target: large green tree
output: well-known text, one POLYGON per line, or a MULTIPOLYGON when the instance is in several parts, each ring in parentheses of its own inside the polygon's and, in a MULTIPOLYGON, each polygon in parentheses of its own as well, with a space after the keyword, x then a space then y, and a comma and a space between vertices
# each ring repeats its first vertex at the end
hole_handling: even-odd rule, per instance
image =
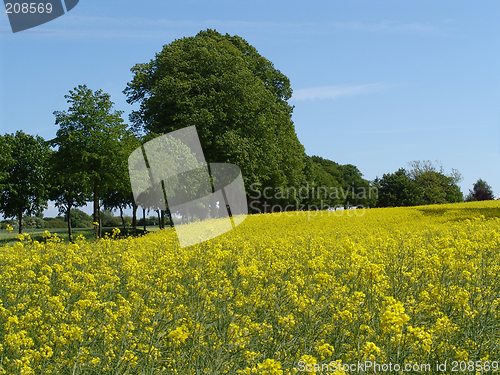
POLYGON ((193 37, 184 38, 170 43, 148 63, 137 64, 132 69, 134 76, 124 91, 130 103, 140 103, 140 108, 132 113, 130 119, 137 130, 163 134, 195 124, 207 162, 228 162, 236 164, 241 168, 246 188, 256 183, 262 188, 266 186, 295 186, 303 182, 303 147, 298 140, 291 117, 293 107, 287 102, 292 93, 288 78, 273 66, 272 62, 261 56, 254 47, 238 36, 222 35, 212 30, 205 30, 193 37))
POLYGON ((120 215, 124 231, 126 231, 126 227, 124 215, 124 209, 131 207, 133 208, 133 220, 132 224, 135 232, 137 223, 136 216, 137 207, 135 204, 131 185, 130 181, 128 161, 129 156, 136 148, 141 147, 141 142, 136 136, 129 131, 127 131, 124 135, 121 142, 121 147, 119 151, 116 155, 116 177, 112 184, 111 183, 103 199, 103 205, 105 209, 112 210, 116 208, 120 210, 120 215))
MULTIPOLYGON (((93 196, 93 221, 99 223, 100 201, 107 191, 112 189, 113 185, 123 172, 120 164, 122 149, 121 140, 127 136, 127 127, 122 118, 122 111, 113 110, 114 103, 110 99, 110 95, 98 90, 94 92, 85 85, 80 85, 65 96, 70 106, 68 111, 55 111, 56 123, 60 127, 55 138, 51 144, 57 148, 61 158, 65 160, 81 177, 82 189, 93 196)), ((100 235, 100 223, 96 229, 96 237, 100 235)))
POLYGON ((56 151, 52 153, 50 160, 49 175, 51 183, 49 191, 49 198, 54 202, 60 213, 64 214, 67 224, 69 240, 73 242, 72 230, 73 226, 71 222, 71 214, 74 208, 84 206, 90 197, 88 189, 88 174, 81 170, 77 169, 71 159, 72 155, 67 151, 73 151, 63 146, 56 151))
POLYGON ((50 148, 42 137, 29 135, 21 131, 18 131, 14 134, 6 134, 1 142, 6 144, 5 149, 10 149, 11 160, 4 172, 3 187, 3 193, 0 198, 0 212, 7 218, 12 218, 17 217, 19 222, 19 233, 23 233, 23 215, 39 215, 47 207, 48 191, 48 182, 47 178, 48 161, 50 157, 50 148))

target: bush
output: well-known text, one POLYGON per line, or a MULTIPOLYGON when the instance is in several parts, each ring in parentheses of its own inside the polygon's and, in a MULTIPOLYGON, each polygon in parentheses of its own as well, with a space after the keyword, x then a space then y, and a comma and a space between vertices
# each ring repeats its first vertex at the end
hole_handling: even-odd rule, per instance
MULTIPOLYGON (((79 209, 72 209, 71 212, 71 227, 74 228, 89 228, 93 227, 93 224, 92 217, 81 210, 79 209)), ((64 216, 64 220, 66 223, 67 219, 67 215, 64 216)))
MULTIPOLYGON (((148 218, 146 218, 146 226, 151 226, 158 225, 158 218, 155 216, 151 216, 148 218)), ((137 222, 137 226, 140 227, 140 226, 144 226, 144 219, 141 217, 137 222)))
POLYGON ((117 227, 122 226, 121 218, 120 217, 116 217, 114 216, 112 211, 110 210, 104 210, 101 214, 101 223, 103 227, 117 227))
POLYGON ((28 217, 24 218, 24 228, 30 228, 32 229, 43 228, 45 227, 45 223, 43 219, 38 217, 28 217))
POLYGON ((46 218, 44 219, 45 223, 45 228, 65 228, 67 227, 67 223, 65 222, 63 217, 59 216, 55 218, 46 218))
POLYGON ((18 227, 18 221, 16 220, 2 220, 4 221, 0 222, 0 229, 6 229, 7 225, 10 225, 12 228, 17 229, 18 227))

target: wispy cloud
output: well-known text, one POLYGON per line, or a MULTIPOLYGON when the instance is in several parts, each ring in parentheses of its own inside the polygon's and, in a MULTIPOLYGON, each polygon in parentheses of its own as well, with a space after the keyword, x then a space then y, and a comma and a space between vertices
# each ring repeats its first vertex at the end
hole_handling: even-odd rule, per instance
POLYGON ((292 99, 297 100, 335 99, 350 96, 380 92, 396 86, 382 83, 372 83, 374 84, 352 85, 332 86, 298 89, 293 91, 292 99))
POLYGON ((405 33, 432 36, 445 36, 454 35, 457 30, 448 22, 432 24, 418 22, 410 23, 400 23, 395 21, 387 20, 376 22, 360 22, 356 21, 346 22, 315 23, 305 22, 261 22, 237 20, 220 20, 216 19, 196 20, 184 20, 148 17, 118 17, 102 15, 80 14, 67 13, 64 17, 60 17, 57 23, 50 23, 38 28, 39 32, 55 32, 59 35, 70 36, 105 37, 124 37, 155 38, 175 30, 177 34, 182 30, 215 28, 224 32, 231 32, 236 29, 240 33, 290 34, 303 35, 307 34, 311 35, 332 34, 344 31, 379 33, 405 33))
POLYGON ((457 30, 449 25, 449 22, 445 22, 441 25, 436 25, 418 22, 410 23, 400 23, 388 20, 374 23, 350 22, 334 22, 329 24, 330 28, 335 29, 349 30, 370 32, 387 33, 407 33, 437 36, 448 36, 454 34, 457 30))
POLYGON ((424 133, 435 134, 440 131, 448 131, 452 130, 453 131, 471 129, 467 126, 446 126, 444 127, 427 127, 411 128, 407 128, 403 127, 390 129, 358 130, 340 130, 341 133, 362 134, 385 134, 406 133, 417 132, 424 133))

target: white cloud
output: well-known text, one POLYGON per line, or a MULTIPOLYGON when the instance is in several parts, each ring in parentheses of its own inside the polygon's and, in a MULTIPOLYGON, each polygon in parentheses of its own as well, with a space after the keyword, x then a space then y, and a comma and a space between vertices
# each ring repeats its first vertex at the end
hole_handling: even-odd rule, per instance
POLYGON ((293 91, 292 99, 297 100, 333 99, 341 97, 351 96, 363 94, 367 94, 376 92, 380 92, 395 86, 381 83, 373 83, 375 84, 353 85, 332 86, 298 89, 293 91))

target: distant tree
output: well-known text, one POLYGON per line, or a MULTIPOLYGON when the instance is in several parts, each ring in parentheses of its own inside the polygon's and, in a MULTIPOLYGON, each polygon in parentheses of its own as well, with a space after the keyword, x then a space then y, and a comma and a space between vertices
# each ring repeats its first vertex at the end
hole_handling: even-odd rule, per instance
MULTIPOLYGON (((90 228, 93 226, 92 217, 83 211, 79 209, 76 208, 71 210, 71 215, 72 219, 71 222, 72 228, 90 228)), ((66 222, 68 221, 66 216, 65 215, 64 220, 66 222)))
POLYGON ((473 190, 469 190, 469 194, 467 196, 465 200, 469 202, 473 201, 494 200, 495 198, 494 194, 490 185, 486 181, 479 179, 473 186, 473 190))
POLYGON ((342 165, 327 159, 317 156, 312 156, 312 160, 316 163, 321 166, 324 171, 328 174, 334 183, 331 188, 338 189, 337 199, 337 203, 345 207, 350 206, 355 206, 359 205, 364 206, 373 206, 376 204, 377 196, 377 190, 368 180, 364 179, 362 174, 356 166, 350 164, 342 165))
POLYGON ((301 203, 310 207, 314 205, 319 209, 338 206, 341 202, 339 197, 335 195, 331 196, 333 189, 340 189, 341 186, 332 174, 328 173, 322 165, 316 161, 315 157, 310 157, 304 153, 304 160, 305 164, 304 173, 306 182, 306 186, 308 189, 306 196, 307 198, 303 199, 301 203))
POLYGON ((401 168, 393 174, 384 174, 381 179, 376 179, 375 183, 378 187, 378 197, 377 206, 382 207, 411 206, 417 205, 421 202, 423 193, 422 188, 411 178, 409 174, 404 168, 401 168))
POLYGON ((436 167, 431 161, 414 161, 409 163, 410 166, 409 175, 422 189, 422 196, 419 204, 432 204, 453 203, 463 201, 463 195, 459 188, 458 183, 462 180, 462 176, 457 170, 453 169, 451 173, 446 175, 442 166, 438 161, 436 167))
POLYGON ((100 215, 100 200, 116 181, 122 171, 117 166, 122 147, 121 141, 126 135, 126 126, 121 117, 122 111, 113 110, 114 103, 110 100, 110 96, 100 90, 94 92, 84 85, 80 85, 65 96, 70 106, 68 111, 55 111, 56 124, 60 126, 56 138, 52 141, 52 145, 62 148, 67 161, 82 177, 82 185, 88 194, 92 194, 94 207, 93 220, 99 224, 95 231, 95 237, 101 236, 100 215))
POLYGON ((24 226, 33 229, 39 228, 43 228, 45 227, 45 223, 43 219, 39 217, 34 216, 32 217, 28 217, 24 218, 24 226))
POLYGON ((45 225, 44 223, 45 228, 63 228, 68 224, 64 222, 64 218, 59 216, 55 218, 44 218, 45 225))
POLYGON ((113 211, 109 209, 104 209, 101 214, 101 219, 103 227, 117 227, 121 224, 121 220, 119 218, 115 217, 113 211))
POLYGON ((19 233, 23 233, 23 215, 39 215, 47 206, 49 180, 47 181, 47 175, 48 163, 51 151, 47 143, 39 136, 28 135, 21 131, 18 131, 14 134, 7 134, 3 137, 10 150, 12 162, 8 168, 4 172, 2 195, 0 199, 0 213, 7 218, 12 218, 17 217, 19 224, 19 233))
POLYGON ((362 174, 356 166, 349 164, 341 166, 342 177, 343 181, 343 203, 345 208, 352 206, 366 206, 373 205, 376 201, 376 193, 372 188, 369 181, 365 180, 362 174))
POLYGON ((463 196, 458 186, 454 183, 452 178, 438 172, 428 171, 417 176, 414 180, 420 187, 421 185, 423 191, 421 204, 438 204, 459 202, 463 201, 463 196))
POLYGON ((6 229, 7 225, 11 226, 14 229, 18 228, 18 221, 14 219, 15 220, 12 219, 8 220, 2 220, 0 223, 0 228, 2 229, 6 229))
POLYGON ((334 161, 317 156, 311 156, 311 159, 317 164, 321 166, 323 170, 327 173, 340 185, 343 180, 343 173, 341 169, 342 166, 334 161))

